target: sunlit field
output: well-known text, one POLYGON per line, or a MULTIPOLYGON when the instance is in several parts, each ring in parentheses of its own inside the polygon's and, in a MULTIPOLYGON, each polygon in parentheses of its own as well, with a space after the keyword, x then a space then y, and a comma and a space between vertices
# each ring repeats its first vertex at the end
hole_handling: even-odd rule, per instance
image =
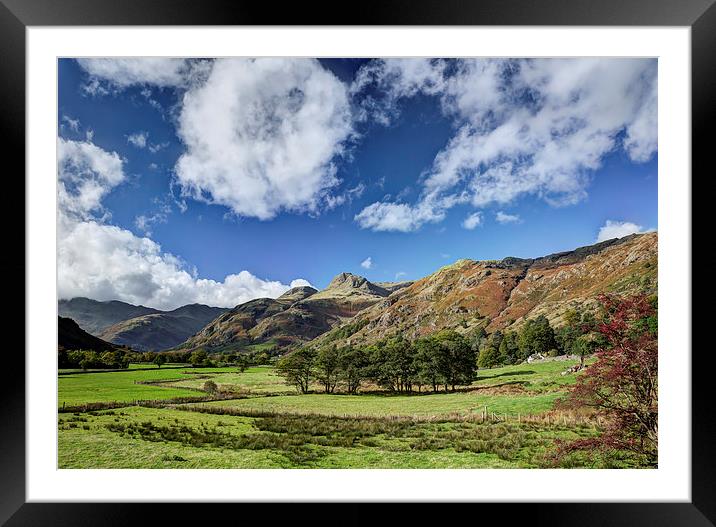
MULTIPOLYGON (((59 412, 58 429, 60 468, 515 468, 556 466, 552 454, 555 439, 569 440, 597 435, 598 423, 554 410, 554 403, 576 376, 560 374, 575 362, 559 361, 480 370, 474 385, 453 392, 390 394, 369 386, 356 395, 320 393, 319 385, 309 394, 299 394, 293 387, 287 386, 270 366, 252 367, 241 373, 236 367, 212 368, 131 368, 123 372, 81 373, 59 376, 59 412), (202 389, 209 379, 220 389, 213 396, 202 389)), ((588 462, 576 455, 560 460, 561 466, 629 466, 624 459, 604 459, 588 462)))

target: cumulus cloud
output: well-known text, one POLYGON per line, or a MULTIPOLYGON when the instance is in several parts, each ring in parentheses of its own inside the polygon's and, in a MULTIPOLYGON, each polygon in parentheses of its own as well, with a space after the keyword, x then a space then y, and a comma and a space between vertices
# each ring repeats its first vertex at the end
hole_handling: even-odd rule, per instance
POLYGON ((257 277, 245 270, 225 277, 223 281, 201 278, 179 258, 162 250, 161 246, 149 238, 137 236, 128 230, 109 224, 101 199, 126 180, 123 168, 123 161, 115 152, 108 152, 89 142, 78 142, 58 139, 58 293, 60 298, 84 296, 104 301, 115 299, 162 309, 172 309, 188 303, 196 302, 223 307, 230 307, 257 297, 277 297, 293 286, 310 284, 302 279, 294 280, 290 286, 277 281, 265 280, 257 277))
POLYGON ((514 215, 506 213, 502 211, 498 211, 495 216, 496 221, 501 224, 520 223, 521 219, 519 215, 514 215))
POLYGON ((206 82, 185 92, 178 121, 178 134, 186 146, 186 151, 175 164, 176 177, 183 195, 204 202, 227 206, 235 215, 268 220, 283 211, 316 213, 339 183, 334 160, 344 153, 345 143, 352 133, 352 123, 347 88, 317 61, 310 59, 221 59, 216 61, 206 82))
POLYGON ((138 148, 142 149, 147 146, 148 132, 141 131, 129 135, 127 138, 128 142, 138 148))
POLYGON ((370 257, 369 257, 362 261, 360 265, 365 269, 371 269, 373 266, 372 258, 370 257))
MULTIPOLYGON (((657 62, 653 59, 580 58, 576 59, 464 59, 447 67, 444 61, 417 59, 388 60, 369 63, 357 76, 353 89, 371 99, 370 85, 384 86, 387 91, 384 103, 369 103, 387 116, 396 112, 400 99, 419 93, 437 96, 444 114, 454 121, 457 131, 435 158, 431 167, 422 178, 423 189, 416 205, 399 204, 402 211, 414 211, 433 205, 437 217, 446 215, 445 205, 468 202, 478 209, 493 204, 506 204, 523 195, 533 195, 555 206, 571 205, 585 199, 592 174, 599 168, 605 155, 621 147, 634 162, 648 161, 657 149, 657 62)), ((391 211, 390 203, 370 204, 367 212, 391 211)), ((387 229, 384 223, 374 223, 374 230, 406 230, 400 222, 395 229, 387 229)), ((387 121, 379 116, 377 122, 387 121)))
POLYGON ((354 219, 361 228, 377 231, 389 231, 410 232, 418 230, 423 225, 427 223, 435 223, 443 220, 448 209, 457 203, 465 201, 464 195, 460 196, 456 195, 437 197, 434 193, 423 197, 415 206, 403 203, 381 202, 376 202, 365 207, 362 211, 355 215, 354 219))
POLYGON ((101 201, 111 189, 124 181, 123 161, 118 154, 106 151, 89 142, 70 141, 59 138, 57 144, 58 166, 58 200, 60 209, 65 215, 81 219, 88 218, 91 214, 102 210, 101 201))
POLYGON ((482 215, 479 211, 471 214, 466 217, 462 224, 463 228, 470 230, 474 229, 482 224, 482 215))
POLYGON ((632 234, 646 232, 642 226, 631 222, 607 220, 604 225, 600 229, 596 241, 599 242, 615 238, 620 238, 632 234))

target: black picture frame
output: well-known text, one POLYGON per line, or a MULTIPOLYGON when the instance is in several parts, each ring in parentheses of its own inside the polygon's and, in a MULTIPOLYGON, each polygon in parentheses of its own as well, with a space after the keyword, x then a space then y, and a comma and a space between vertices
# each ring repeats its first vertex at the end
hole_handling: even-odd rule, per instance
MULTIPOLYGON (((0 125, 5 173, 4 184, 12 187, 5 194, 16 198, 2 207, 7 247, 0 259, 0 267, 6 278, 25 274, 25 231, 18 226, 18 217, 24 217, 24 201, 15 196, 25 196, 25 148, 25 33, 27 26, 182 25, 410 25, 557 26, 686 26, 691 28, 692 120, 692 172, 705 177, 713 148, 707 131, 716 113, 716 0, 500 0, 466 1, 386 0, 354 6, 341 13, 335 5, 293 3, 278 7, 274 4, 224 0, 189 1, 185 0, 0 0, 0 125)), ((707 350, 692 348, 692 502, 686 503, 551 503, 470 505, 475 521, 487 521, 487 512, 509 513, 509 520, 541 525, 642 525, 657 526, 686 525, 703 526, 716 524, 716 459, 713 439, 716 434, 707 350)), ((8 353, 2 382, 3 398, 0 443, 0 520, 8 525, 102 525, 149 521, 146 504, 25 503, 25 366, 21 353, 8 353)), ((254 514, 266 515, 265 504, 220 505, 210 504, 195 508, 180 504, 165 504, 161 511, 163 523, 185 523, 196 512, 208 521, 219 520, 227 511, 230 519, 240 507, 242 517, 248 520, 254 514)), ((23 327, 25 320, 23 285, 20 280, 9 278, 6 292, 15 307, 5 321, 15 336, 11 341, 15 349, 25 346, 23 327)), ((332 523, 364 523, 381 518, 372 511, 373 504, 351 504, 332 518, 332 523)), ((424 506, 414 505, 400 512, 402 524, 426 519, 424 506)), ((313 514, 292 512, 291 524, 318 521, 313 514)), ((693 312, 692 327, 698 327, 705 314, 693 312)), ((277 509, 272 505, 270 515, 273 523, 277 509)), ((692 203, 692 223, 698 225, 693 213, 697 210, 692 203)), ((460 517, 461 511, 455 509, 450 517, 460 517)))

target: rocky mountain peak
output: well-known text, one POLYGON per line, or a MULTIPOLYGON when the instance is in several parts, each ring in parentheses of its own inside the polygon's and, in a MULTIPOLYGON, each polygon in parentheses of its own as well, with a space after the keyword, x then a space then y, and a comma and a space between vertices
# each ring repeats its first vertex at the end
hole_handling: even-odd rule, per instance
POLYGON ((277 300, 282 302, 286 301, 291 303, 300 301, 305 299, 309 297, 318 292, 318 290, 310 286, 298 286, 290 289, 278 297, 277 300))
POLYGON ((346 272, 342 272, 332 279, 328 286, 322 293, 341 293, 346 294, 361 293, 376 296, 388 296, 389 291, 369 281, 365 278, 361 276, 346 272))

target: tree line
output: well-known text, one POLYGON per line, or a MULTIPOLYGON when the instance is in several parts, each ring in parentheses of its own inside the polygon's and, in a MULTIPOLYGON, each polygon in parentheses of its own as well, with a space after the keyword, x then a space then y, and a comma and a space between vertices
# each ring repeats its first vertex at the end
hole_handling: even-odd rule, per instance
POLYGON ((335 338, 329 338, 320 345, 307 345, 282 357, 276 364, 278 373, 283 376, 287 383, 295 386, 301 393, 308 393, 311 383, 318 382, 325 393, 333 393, 338 386, 349 393, 356 393, 362 384, 370 382, 390 391, 400 393, 428 390, 454 391, 456 387, 470 385, 476 378, 477 369, 521 363, 534 353, 549 356, 568 354, 580 355, 583 365, 584 357, 594 352, 603 342, 597 330, 598 320, 590 311, 570 309, 563 317, 564 325, 555 330, 544 315, 528 320, 517 330, 495 331, 488 335, 483 326, 464 336, 454 330, 444 330, 411 341, 399 334, 379 341, 368 346, 338 346, 335 338))
POLYGON ((110 351, 99 352, 91 350, 69 350, 62 348, 58 348, 58 368, 63 369, 125 369, 129 367, 131 353, 121 349, 110 351))
POLYGON ((366 347, 338 346, 334 343, 319 347, 305 346, 281 358, 277 363, 277 372, 303 393, 307 393, 312 382, 318 382, 326 393, 333 393, 338 385, 350 393, 356 393, 364 382, 371 382, 389 391, 400 393, 428 390, 453 390, 457 387, 472 384, 477 368, 476 351, 465 337, 452 330, 444 330, 411 342, 400 335, 384 339, 366 347))
POLYGON ((517 364, 524 362, 530 355, 540 354, 544 356, 578 355, 583 366, 584 358, 604 344, 604 339, 597 330, 599 322, 593 311, 570 309, 562 316, 564 324, 557 329, 553 328, 548 320, 544 315, 528 320, 517 330, 496 331, 488 336, 481 328, 473 338, 479 347, 478 366, 482 368, 490 368, 495 366, 517 364))

